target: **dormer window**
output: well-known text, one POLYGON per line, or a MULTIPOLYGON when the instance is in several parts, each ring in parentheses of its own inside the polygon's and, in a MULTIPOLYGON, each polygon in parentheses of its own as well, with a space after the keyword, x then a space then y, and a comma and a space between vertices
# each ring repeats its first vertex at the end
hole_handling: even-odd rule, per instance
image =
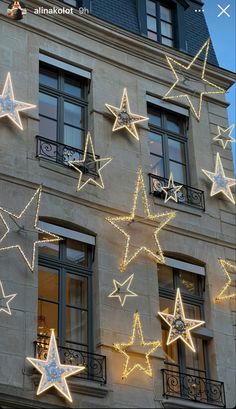
POLYGON ((168 5, 160 1, 156 0, 146 0, 147 20, 147 32, 148 38, 166 45, 171 47, 175 47, 174 23, 174 14, 175 10, 168 5))

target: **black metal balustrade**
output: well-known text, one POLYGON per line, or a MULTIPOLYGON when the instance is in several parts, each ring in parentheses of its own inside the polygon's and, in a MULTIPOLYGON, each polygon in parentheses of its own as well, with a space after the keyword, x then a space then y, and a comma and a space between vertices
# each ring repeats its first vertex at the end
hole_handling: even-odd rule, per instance
POLYGON ((225 398, 224 383, 206 378, 201 376, 197 376, 193 374, 189 373, 189 374, 166 369, 162 369, 163 379, 163 394, 166 398, 170 397, 174 397, 212 405, 215 407, 225 408, 225 398))
MULTIPOLYGON (((201 210, 205 211, 205 200, 203 191, 183 184, 181 190, 177 194, 177 203, 182 204, 197 208, 201 210)), ((165 198, 165 192, 161 188, 168 185, 168 179, 153 174, 149 174, 150 193, 157 197, 164 200, 165 198)), ((173 182, 177 185, 181 185, 181 183, 173 182)))
MULTIPOLYGON (((84 370, 75 375, 76 377, 97 382, 102 384, 106 384, 107 379, 106 364, 106 356, 101 355, 75 349, 63 347, 58 347, 61 363, 71 365, 81 365, 86 366, 84 370)), ((34 342, 35 346, 35 357, 38 359, 46 360, 47 358, 49 344, 39 340, 34 342)))
MULTIPOLYGON (((41 158, 60 164, 64 166, 70 166, 68 162, 75 160, 83 160, 84 151, 80 149, 67 145, 45 138, 41 136, 36 136, 37 142, 37 146, 36 157, 41 158)), ((87 157, 88 161, 80 165, 76 165, 83 173, 87 173, 94 176, 98 176, 97 171, 96 164, 93 157, 91 153, 87 152, 87 157)), ((98 155, 96 155, 96 159, 100 159, 98 155)), ((73 169, 73 167, 70 168, 73 169)))

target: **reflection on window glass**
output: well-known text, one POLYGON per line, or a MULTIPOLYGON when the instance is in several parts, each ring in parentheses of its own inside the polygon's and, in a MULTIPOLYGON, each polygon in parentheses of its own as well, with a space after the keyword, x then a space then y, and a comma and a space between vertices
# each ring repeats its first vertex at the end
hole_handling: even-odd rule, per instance
POLYGON ((157 41, 157 34, 150 31, 148 31, 148 38, 153 40, 156 41, 157 41))
POLYGON ((82 344, 86 345, 88 340, 87 339, 87 313, 86 311, 82 311, 75 308, 68 308, 67 306, 66 311, 66 340, 67 344, 69 342, 75 344, 82 344))
MULTIPOLYGON (((53 141, 56 141, 57 137, 57 121, 41 116, 40 115, 39 130, 39 135, 47 138, 53 141)), ((51 157, 49 156, 55 157, 54 152, 52 151, 47 151, 47 156, 51 157)))
POLYGON ((87 308, 87 279, 86 277, 82 277, 74 274, 67 274, 66 277, 66 301, 67 305, 74 306, 74 307, 87 308))
POLYGON ((53 72, 54 71, 41 70, 39 74, 39 80, 40 84, 50 87, 55 88, 57 88, 58 84, 58 78, 57 73, 53 72))
POLYGON ((173 280, 173 272, 172 268, 165 265, 159 265, 158 268, 158 277, 159 287, 170 288, 168 289, 173 289, 174 285, 173 280))
POLYGON ((167 22, 171 22, 172 20, 172 16, 171 9, 168 8, 161 5, 160 8, 160 15, 161 19, 167 22))
POLYGON ((157 157, 159 156, 151 155, 150 160, 151 173, 159 176, 164 177, 164 162, 163 158, 157 157))
POLYGON ((159 126, 160 128, 161 124, 161 115, 160 115, 157 113, 154 114, 150 112, 148 113, 149 117, 149 123, 152 125, 159 126))
POLYGON ((149 16, 147 16, 147 26, 148 30, 155 32, 157 31, 157 22, 156 18, 149 16))
POLYGON ((165 37, 162 37, 161 42, 163 42, 161 43, 170 47, 174 47, 172 46, 174 45, 173 40, 170 39, 165 37))
POLYGON ((69 94, 77 98, 81 98, 82 96, 82 91, 81 84, 77 81, 76 80, 71 78, 67 76, 65 76, 64 87, 64 91, 69 94))
POLYGON ((174 180, 177 182, 181 183, 186 184, 186 170, 184 165, 171 161, 170 162, 170 172, 172 172, 174 177, 174 180))
POLYGON ((68 125, 64 125, 64 143, 67 145, 71 145, 69 146, 77 148, 82 150, 83 146, 84 132, 79 129, 68 125))
POLYGON ((186 292, 192 294, 198 294, 198 275, 196 274, 185 271, 179 271, 178 275, 179 277, 179 286, 181 290, 181 291, 186 292))
POLYGON ((39 266, 39 273, 38 296, 49 301, 58 301, 58 271, 47 267, 39 266))
POLYGON ((173 160, 183 163, 185 163, 184 146, 184 144, 171 138, 168 138, 169 156, 170 159, 173 160))
POLYGON ((57 118, 57 98, 55 97, 50 96, 47 94, 40 92, 39 95, 39 114, 42 115, 46 116, 50 118, 55 119, 57 118))
POLYGON ((38 335, 40 338, 41 343, 43 341, 47 342, 47 338, 50 337, 51 333, 51 329, 55 329, 55 334, 57 337, 58 331, 58 304, 48 302, 44 301, 38 300, 38 335))
MULTIPOLYGON (((192 353, 191 349, 186 348, 186 366, 189 368, 194 368, 189 370, 190 375, 195 375, 199 376, 199 372, 198 371, 205 371, 204 356, 203 341, 201 338, 197 337, 192 334, 192 338, 196 351, 196 353, 192 353), (195 369, 196 371, 193 370, 195 369)), ((204 376, 204 372, 202 374, 202 376, 204 376)))
POLYGON ((153 16, 156 16, 156 5, 155 1, 147 0, 146 4, 147 8, 147 14, 149 14, 153 16))
POLYGON ((165 36, 169 38, 172 38, 172 25, 163 21, 161 21, 161 33, 164 37, 165 36))
POLYGON ((160 300, 160 311, 165 313, 172 314, 173 314, 174 310, 174 308, 175 300, 165 298, 161 297, 160 296, 159 302, 160 300))
POLYGON ((87 264, 87 256, 86 258, 87 252, 87 248, 86 244, 80 242, 74 241, 76 240, 67 239, 67 243, 66 254, 67 259, 72 262, 78 264, 86 266, 87 264))
POLYGON ((163 154, 162 139, 162 135, 157 134, 152 132, 149 133, 150 148, 150 152, 154 154, 162 156, 163 154))
POLYGON ((169 345, 167 345, 167 341, 169 333, 169 330, 163 328, 162 331, 162 346, 165 356, 165 361, 166 361, 170 364, 174 364, 178 365, 178 353, 177 344, 176 342, 169 345))
POLYGON ((64 102, 64 122, 68 124, 76 127, 80 127, 83 125, 82 122, 82 108, 79 106, 78 105, 67 102, 64 102))
MULTIPOLYGON (((58 259, 59 255, 59 242, 45 242, 43 243, 39 243, 39 247, 38 245, 39 251, 39 255, 43 255, 57 257, 58 259)), ((43 240, 44 237, 45 239, 45 234, 41 233, 39 235, 39 240, 43 240)))
POLYGON ((180 126, 179 119, 174 117, 175 116, 168 115, 167 118, 167 129, 171 131, 176 133, 180 133, 180 126))
POLYGON ((201 320, 201 312, 200 307, 195 305, 191 304, 184 303, 184 307, 186 319, 187 318, 199 320, 201 320))

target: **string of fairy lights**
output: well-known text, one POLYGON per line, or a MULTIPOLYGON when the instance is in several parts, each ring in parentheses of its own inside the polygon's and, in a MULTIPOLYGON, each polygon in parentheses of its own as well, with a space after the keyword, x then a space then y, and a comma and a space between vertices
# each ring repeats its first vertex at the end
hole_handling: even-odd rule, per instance
MULTIPOLYGON (((117 241, 122 250, 118 274, 124 274, 131 263, 135 263, 136 259, 142 256, 159 264, 165 264, 165 258, 160 243, 160 232, 177 217, 174 210, 152 214, 143 175, 143 170, 139 166, 129 213, 124 213, 114 216, 110 216, 105 219, 116 231, 123 242, 117 241), (141 240, 137 246, 137 237, 141 240)), ((12 211, 0 206, 0 222, 5 230, 0 239, 0 252, 8 252, 17 249, 30 271, 35 271, 37 246, 43 243, 54 243, 63 239, 58 236, 39 228, 39 211, 43 187, 39 186, 21 211, 12 211), (38 239, 39 232, 43 238, 38 239), (23 230, 25 235, 20 235, 23 230)), ((199 50, 187 66, 166 54, 167 64, 174 76, 174 82, 162 100, 176 100, 186 103, 196 120, 200 121, 205 96, 213 94, 225 94, 226 90, 206 79, 206 69, 210 43, 209 38, 199 50)), ((121 354, 124 361, 122 376, 123 380, 137 370, 151 377, 153 373, 151 358, 161 346, 160 340, 145 341, 140 315, 137 310, 133 316, 131 335, 128 341, 114 343, 114 350, 121 354), (143 357, 142 362, 134 357, 138 354, 143 357)), ((67 382, 67 378, 87 369, 85 364, 73 365, 61 363, 54 331, 52 329, 46 359, 26 358, 41 375, 37 395, 41 394, 53 387, 71 403, 72 399, 67 382)), ((101 158, 96 155, 92 136, 89 131, 85 140, 85 148, 81 159, 68 160, 68 166, 80 174, 75 191, 79 193, 89 185, 105 189, 102 171, 112 161, 112 157, 101 158)), ((169 326, 167 346, 180 340, 194 353, 196 349, 191 336, 192 330, 206 323, 186 316, 180 289, 177 288, 173 315, 166 311, 158 312, 159 317, 169 326)), ((143 122, 148 121, 148 117, 131 112, 127 88, 124 88, 119 107, 109 104, 105 104, 106 109, 115 117, 112 132, 126 132, 133 137, 133 142, 140 142, 138 127, 143 122)), ((16 100, 14 95, 11 74, 8 72, 0 99, 0 118, 7 118, 23 132, 23 126, 19 112, 37 107, 36 105, 16 100)), ((231 188, 236 184, 236 180, 226 176, 219 152, 217 152, 214 172, 202 169, 203 174, 212 182, 210 196, 221 195, 231 203, 236 204, 231 188)), ((113 291, 108 295, 109 299, 117 298, 122 309, 127 302, 132 302, 131 298, 140 296, 130 288, 133 284, 135 273, 124 279, 113 279, 113 291)), ((217 303, 236 297, 235 291, 230 291, 236 271, 236 266, 225 259, 219 259, 219 265, 225 276, 225 282, 214 298, 217 303)), ((171 201, 177 203, 182 194, 183 185, 175 182, 174 173, 170 172, 167 186, 160 187, 164 194, 164 203, 171 201)), ((236 140, 232 136, 234 124, 226 128, 219 126, 217 135, 213 139, 214 143, 219 143, 224 150, 236 140)), ((0 313, 12 314, 10 305, 18 294, 6 295, 2 281, 0 281, 0 313)))

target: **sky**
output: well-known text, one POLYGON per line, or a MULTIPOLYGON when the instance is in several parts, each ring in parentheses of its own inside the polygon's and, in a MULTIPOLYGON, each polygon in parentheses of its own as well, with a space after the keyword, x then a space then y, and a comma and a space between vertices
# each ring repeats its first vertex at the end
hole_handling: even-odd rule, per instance
MULTIPOLYGON (((234 72, 236 71, 236 21, 235 23, 236 15, 236 0, 205 0, 204 8, 204 14, 207 22, 211 37, 218 60, 220 66, 234 72), (228 13, 231 16, 229 17, 224 13, 228 13), (225 12, 221 9, 226 9, 225 12), (223 13, 218 17, 221 12, 223 13), (229 7, 225 8, 229 5, 229 7)), ((228 110, 229 120, 229 125, 236 123, 236 85, 234 85, 229 91, 226 96, 227 101, 231 104, 228 110)), ((234 168, 236 173, 236 143, 232 144, 234 160, 234 168)), ((236 139, 236 130, 234 129, 232 136, 236 139)))

